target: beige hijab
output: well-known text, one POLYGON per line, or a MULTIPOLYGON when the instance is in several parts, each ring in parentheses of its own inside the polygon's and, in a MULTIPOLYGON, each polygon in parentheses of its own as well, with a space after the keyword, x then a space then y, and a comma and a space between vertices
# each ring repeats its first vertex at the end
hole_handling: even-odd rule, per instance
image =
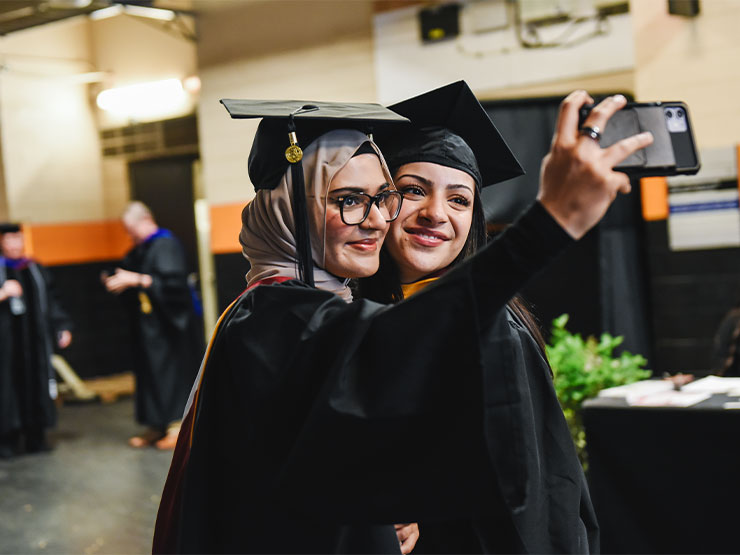
MULTIPOLYGON (((244 256, 249 260, 251 268, 246 277, 249 285, 266 278, 281 276, 298 280, 298 265, 292 204, 292 177, 289 167, 277 187, 271 190, 258 190, 254 199, 242 211, 242 229, 239 236, 244 256)), ((349 302, 353 299, 346 280, 331 274, 325 270, 326 208, 328 191, 332 179, 349 161, 362 144, 369 142, 379 157, 385 177, 392 184, 392 179, 379 149, 365 134, 355 130, 335 130, 322 135, 306 148, 302 162, 305 182, 310 233, 314 266, 315 287, 333 292, 349 302)))

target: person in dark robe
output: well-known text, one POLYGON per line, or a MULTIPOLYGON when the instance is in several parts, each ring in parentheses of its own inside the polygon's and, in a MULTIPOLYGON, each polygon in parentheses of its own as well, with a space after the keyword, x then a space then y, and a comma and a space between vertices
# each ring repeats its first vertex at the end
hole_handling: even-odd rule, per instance
POLYGON ((51 446, 47 440, 46 430, 56 424, 56 412, 54 401, 57 396, 57 386, 51 359, 54 347, 67 348, 72 339, 70 319, 58 302, 49 272, 37 262, 24 256, 24 239, 21 227, 16 224, 0 224, 0 458, 8 458, 24 452, 29 453, 50 450, 51 446))
POLYGON ((721 376, 736 377, 740 376, 740 298, 735 306, 725 314, 720 323, 715 334, 713 342, 713 357, 712 366, 716 373, 721 376))
MULTIPOLYGON (((508 336, 508 323, 499 316, 508 301, 534 274, 600 220, 617 193, 629 190, 628 178, 611 170, 616 162, 651 142, 650 134, 632 137, 605 150, 578 131, 578 109, 592 99, 582 90, 564 100, 552 151, 544 162, 539 200, 496 240, 418 294, 392 307, 366 300, 352 301, 347 279, 366 277, 377 271, 379 249, 396 211, 387 169, 373 141, 358 131, 339 128, 307 141, 291 109, 288 118, 271 117, 260 122, 250 156, 250 178, 259 191, 243 213, 242 246, 251 264, 247 290, 221 316, 196 382, 165 487, 155 529, 153 552, 266 553, 399 553, 402 549, 391 523, 460 519, 498 522, 509 515, 508 501, 525 502, 526 492, 520 488, 528 454, 518 418, 518 393, 507 385, 502 364, 485 364, 486 359, 517 356, 504 345, 480 339, 508 336), (286 151, 289 164, 275 166, 275 152, 286 151), (303 147, 301 167, 294 148, 303 147), (309 218, 303 228, 301 209, 309 218), (500 480, 501 469, 512 481, 500 480)), ((600 128, 624 102, 624 98, 604 101, 586 123, 600 128)), ((486 552, 510 552, 510 538, 492 536, 484 547, 486 552)), ((243 100, 233 117, 252 117, 243 100)), ((577 551, 589 549, 584 530, 577 551)), ((317 104, 304 104, 302 109, 322 110, 317 104)))
MULTIPOLYGON (((360 280, 360 295, 381 302, 398 302, 425 289, 485 245, 487 232, 480 189, 505 180, 523 172, 487 114, 465 82, 460 81, 389 107, 414 122, 410 129, 387 136, 376 134, 376 139, 384 154, 398 189, 405 197, 399 217, 392 223, 382 251, 380 269, 374 276, 360 280)), ((493 538, 504 538, 512 553, 553 553, 598 552, 598 528, 585 478, 556 396, 540 330, 521 299, 514 297, 500 313, 496 333, 482 338, 493 352, 500 349, 502 357, 487 357, 485 365, 501 365, 498 374, 506 380, 497 385, 515 391, 519 401, 511 408, 520 428, 518 438, 502 436, 493 455, 499 479, 519 489, 525 495, 506 499, 510 513, 498 521, 456 520, 422 522, 415 553, 482 553, 493 538), (515 439, 530 454, 520 460, 523 466, 511 474, 510 459, 517 446, 515 439)))
POLYGON ((125 211, 122 218, 125 228, 136 244, 113 274, 104 277, 104 285, 109 292, 120 295, 128 310, 132 329, 134 369, 136 379, 135 410, 137 422, 147 427, 146 431, 129 439, 129 444, 136 448, 153 445, 160 449, 174 449, 187 397, 196 374, 202 351, 198 320, 188 280, 188 271, 183 247, 170 231, 159 227, 149 209, 142 202, 132 202, 125 211))

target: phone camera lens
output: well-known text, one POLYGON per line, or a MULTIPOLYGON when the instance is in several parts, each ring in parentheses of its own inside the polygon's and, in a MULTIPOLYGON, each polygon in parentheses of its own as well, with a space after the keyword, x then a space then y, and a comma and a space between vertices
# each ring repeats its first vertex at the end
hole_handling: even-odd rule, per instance
POLYGON ((673 112, 670 110, 666 110, 665 115, 666 113, 666 117, 670 119, 671 118, 673 117, 673 112))
POLYGON ((684 115, 682 110, 680 109, 679 108, 676 112, 676 114, 678 118, 682 118, 683 116, 684 115))

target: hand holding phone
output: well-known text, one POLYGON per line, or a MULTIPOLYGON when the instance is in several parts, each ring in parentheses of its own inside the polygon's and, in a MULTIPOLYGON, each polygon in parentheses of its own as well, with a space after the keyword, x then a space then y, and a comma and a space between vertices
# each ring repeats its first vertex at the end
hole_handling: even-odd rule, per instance
MULTIPOLYGON (((693 175, 699 171, 700 165, 686 103, 678 101, 669 102, 629 103, 611 117, 602 131, 599 141, 601 147, 605 148, 629 136, 649 130, 655 139, 652 144, 634 153, 613 168, 634 177, 665 176, 683 174, 693 175)), ((579 127, 583 127, 583 123, 594 105, 587 105, 580 109, 579 127)))
POLYGON ((626 138, 607 148, 601 148, 597 140, 610 118, 625 106, 627 100, 620 94, 603 99, 586 121, 590 129, 585 127, 579 130, 579 113, 581 108, 594 100, 584 90, 578 90, 567 96, 561 104, 555 131, 550 150, 543 160, 540 173, 540 186, 537 197, 540 203, 563 229, 575 239, 579 239, 602 218, 618 194, 631 191, 630 178, 625 174, 614 170, 615 165, 624 160, 631 154, 651 144, 654 138, 650 132, 643 132, 626 138))

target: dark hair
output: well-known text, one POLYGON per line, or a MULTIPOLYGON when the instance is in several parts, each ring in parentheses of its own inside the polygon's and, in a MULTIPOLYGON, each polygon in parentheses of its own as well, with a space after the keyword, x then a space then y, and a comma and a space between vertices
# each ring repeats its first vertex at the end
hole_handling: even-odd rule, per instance
MULTIPOLYGON (((360 297, 386 304, 399 302, 404 298, 401 286, 398 266, 383 246, 380 255, 380 264, 378 272, 372 276, 358 280, 356 291, 360 297)), ((473 213, 471 227, 463 247, 458 255, 449 266, 452 267, 472 256, 486 244, 488 237, 487 228, 481 195, 477 186, 474 194, 473 213)), ((509 301, 508 305, 525 326, 537 343, 544 355, 545 352, 545 342, 536 319, 522 297, 516 295, 509 301)))

